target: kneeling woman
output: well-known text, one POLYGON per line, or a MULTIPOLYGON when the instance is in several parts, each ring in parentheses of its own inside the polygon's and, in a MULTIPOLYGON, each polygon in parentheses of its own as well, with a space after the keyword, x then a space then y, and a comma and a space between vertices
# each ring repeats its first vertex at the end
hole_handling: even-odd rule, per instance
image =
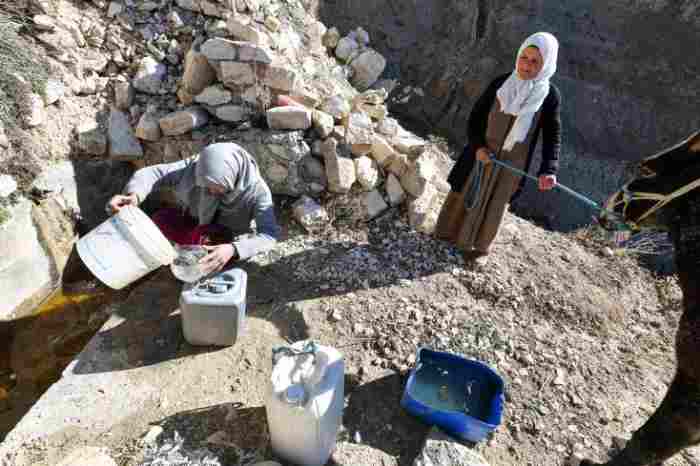
POLYGON ((126 205, 138 205, 157 187, 169 186, 174 188, 181 209, 163 209, 156 212, 153 219, 169 240, 179 244, 193 244, 208 243, 209 254, 201 260, 202 269, 205 273, 218 272, 230 261, 246 259, 271 249, 280 235, 274 212, 274 207, 270 190, 260 174, 255 160, 241 147, 233 143, 217 143, 204 148, 199 156, 173 163, 156 165, 138 170, 127 184, 122 195, 116 195, 108 202, 108 209, 115 213, 126 205), (251 232, 251 223, 254 219, 257 232, 253 236, 234 238, 251 232))
POLYGON ((543 136, 542 161, 539 172, 539 190, 550 190, 555 186, 561 142, 560 93, 550 81, 556 70, 558 43, 555 37, 548 33, 538 33, 529 37, 518 50, 515 72, 495 78, 476 102, 470 115, 468 127, 469 143, 448 177, 452 189, 441 210, 436 229, 436 236, 451 242, 463 251, 466 260, 471 260, 488 254, 509 203, 519 190, 523 181, 519 175, 490 163, 490 154, 522 170, 528 170, 540 132, 543 136), (485 163, 482 172, 476 163, 485 163))

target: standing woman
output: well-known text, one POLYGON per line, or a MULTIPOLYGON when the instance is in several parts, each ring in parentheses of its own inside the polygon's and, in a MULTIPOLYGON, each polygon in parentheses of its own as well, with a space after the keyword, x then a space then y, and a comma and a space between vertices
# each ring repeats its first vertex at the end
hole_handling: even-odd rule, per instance
POLYGON ((556 38, 549 33, 539 32, 527 38, 518 51, 515 71, 496 78, 476 102, 470 115, 468 126, 469 143, 448 177, 452 189, 442 207, 436 229, 436 237, 452 242, 463 251, 465 259, 469 261, 488 254, 509 203, 520 191, 524 179, 515 173, 490 163, 490 154, 522 170, 528 170, 540 132, 543 136, 542 161, 539 171, 539 190, 551 190, 555 185, 561 141, 560 92, 549 80, 555 73, 559 46, 556 38), (478 163, 484 164, 483 170, 479 168, 478 163))

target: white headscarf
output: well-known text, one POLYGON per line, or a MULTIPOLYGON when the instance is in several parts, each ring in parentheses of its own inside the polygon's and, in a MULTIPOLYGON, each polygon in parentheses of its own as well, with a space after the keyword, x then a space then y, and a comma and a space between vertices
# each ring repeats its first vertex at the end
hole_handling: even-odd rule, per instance
POLYGON ((528 37, 521 46, 516 57, 516 69, 496 93, 504 113, 517 116, 516 120, 503 145, 504 150, 511 151, 515 144, 525 140, 530 130, 535 113, 540 109, 550 90, 550 79, 556 71, 559 44, 557 40, 551 33, 539 32, 528 37), (517 76, 517 61, 525 48, 536 46, 543 58, 543 67, 535 78, 531 80, 523 80, 517 76))

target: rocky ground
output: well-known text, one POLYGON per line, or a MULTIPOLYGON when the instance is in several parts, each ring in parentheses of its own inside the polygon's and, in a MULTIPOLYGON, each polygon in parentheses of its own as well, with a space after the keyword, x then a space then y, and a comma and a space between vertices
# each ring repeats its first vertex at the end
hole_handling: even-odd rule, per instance
MULTIPOLYGON (((573 453, 603 458, 611 446, 618 444, 652 412, 663 395, 674 370, 673 339, 680 310, 680 291, 673 278, 656 278, 630 258, 610 253, 586 231, 575 237, 548 232, 509 214, 492 253, 484 263, 465 265, 456 250, 408 227, 406 214, 395 210, 360 229, 329 229, 322 234, 308 235, 293 222, 278 248, 248 265, 252 288, 249 292, 251 319, 272 318, 285 336, 293 340, 308 338, 340 348, 346 357, 346 406, 335 464, 413 464, 427 429, 401 410, 399 401, 417 349, 422 346, 458 353, 490 364, 506 381, 507 391, 503 423, 489 440, 475 447, 489 465, 563 465, 573 453)), ((162 447, 178 428, 190 448, 210 446, 223 462, 270 458, 267 443, 250 441, 246 456, 203 441, 202 435, 235 428, 235 424, 218 424, 216 410, 205 424, 192 425, 191 417, 171 418, 156 445, 162 447)), ((244 344, 224 350, 237 360, 244 348, 250 359, 244 369, 245 380, 235 382, 234 399, 253 409, 260 405, 259 387, 266 383, 267 370, 255 370, 256 361, 266 359, 244 344)), ((140 438, 150 429, 142 423, 132 425, 130 432, 115 434, 116 443, 104 440, 119 464, 140 465, 145 451, 140 438)), ((143 289, 158 287, 163 293, 176 294, 170 275, 157 274, 143 289)), ((690 449, 667 463, 674 466, 700 465, 700 454, 690 449)), ((177 347, 181 334, 169 330, 161 337, 177 347)), ((160 417, 144 408, 144 419, 160 417)), ((132 301, 148 291, 135 291, 132 301)), ((264 417, 258 427, 265 436, 264 417)))

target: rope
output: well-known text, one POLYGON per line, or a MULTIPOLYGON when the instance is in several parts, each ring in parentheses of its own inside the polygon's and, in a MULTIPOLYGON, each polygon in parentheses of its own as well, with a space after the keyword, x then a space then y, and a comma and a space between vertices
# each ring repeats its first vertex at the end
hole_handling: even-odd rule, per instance
POLYGON ((476 171, 474 176, 465 194, 464 201, 464 205, 467 210, 473 209, 478 205, 480 198, 481 183, 482 181, 485 166, 481 161, 477 161, 476 171))

